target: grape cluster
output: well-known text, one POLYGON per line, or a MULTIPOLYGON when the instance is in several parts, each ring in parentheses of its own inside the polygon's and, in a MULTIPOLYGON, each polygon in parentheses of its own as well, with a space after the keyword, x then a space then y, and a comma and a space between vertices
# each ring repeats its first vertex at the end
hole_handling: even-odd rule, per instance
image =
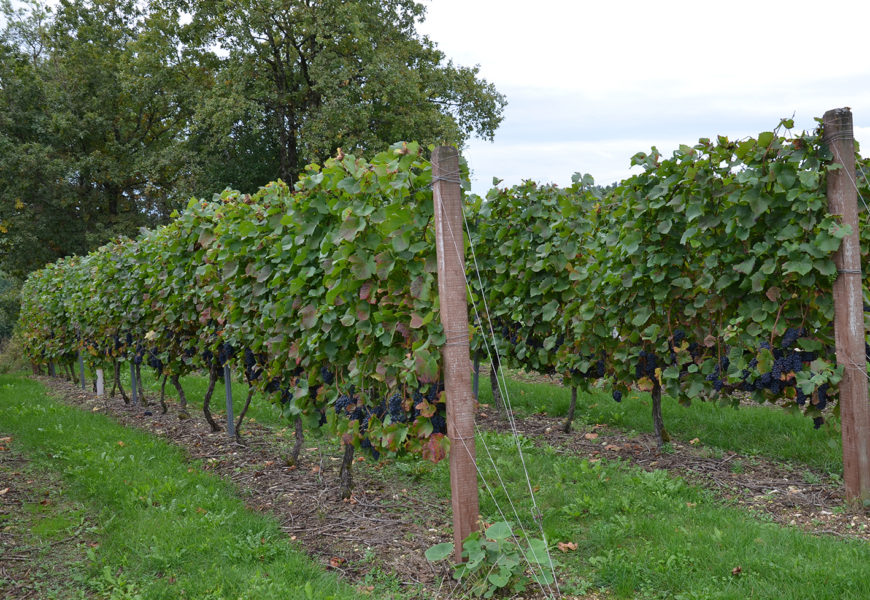
POLYGON ((154 368, 158 373, 162 373, 164 366, 163 362, 157 353, 154 349, 148 349, 148 366, 154 368))
POLYGON ((262 373, 263 369, 260 363, 265 361, 266 357, 262 355, 258 358, 256 354, 249 348, 246 348, 243 355, 245 377, 249 383, 257 381, 262 373))
POLYGON ((217 358, 218 366, 224 367, 235 355, 235 350, 233 346, 229 343, 225 342, 219 346, 217 358))
POLYGON ((366 436, 370 420, 374 418, 383 421, 388 414, 393 423, 404 423, 412 421, 421 416, 418 406, 425 401, 435 406, 436 412, 430 419, 433 429, 433 434, 447 434, 446 411, 446 406, 441 400, 441 393, 443 389, 443 383, 439 383, 418 388, 412 395, 412 407, 407 411, 405 398, 397 391, 374 407, 367 406, 360 399, 353 385, 348 392, 341 394, 334 403, 334 410, 337 415, 346 417, 351 421, 359 421, 359 432, 363 437, 360 446, 370 452, 374 459, 378 459, 380 455, 366 436))

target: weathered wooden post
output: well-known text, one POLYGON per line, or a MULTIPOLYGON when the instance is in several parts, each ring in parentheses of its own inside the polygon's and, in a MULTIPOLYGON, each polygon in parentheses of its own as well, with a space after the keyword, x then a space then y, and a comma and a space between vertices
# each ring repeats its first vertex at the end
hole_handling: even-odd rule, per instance
POLYGON ((233 411, 233 403, 231 383, 232 383, 230 366, 229 362, 225 362, 223 367, 225 384, 226 415, 227 419, 227 431, 229 439, 234 439, 235 435, 235 431, 233 411))
POLYGON ((841 216, 841 222, 851 228, 852 233, 844 239, 834 258, 838 274, 833 289, 835 312, 835 343, 837 362, 844 367, 843 378, 839 385, 845 491, 847 500, 854 502, 870 501, 870 404, 866 368, 864 319, 857 206, 856 170, 852 114, 848 108, 828 110, 823 117, 824 140, 833 154, 833 161, 842 167, 827 172, 827 194, 830 214, 841 216))
POLYGON ((447 428, 450 441, 450 470, 455 556, 457 563, 462 561, 462 541, 476 529, 479 509, 474 430, 474 399, 471 392, 471 367, 469 351, 469 332, 464 257, 464 233, 458 151, 454 147, 440 146, 433 151, 432 160, 434 213, 440 309, 440 315, 446 338, 442 353, 447 407, 447 428))

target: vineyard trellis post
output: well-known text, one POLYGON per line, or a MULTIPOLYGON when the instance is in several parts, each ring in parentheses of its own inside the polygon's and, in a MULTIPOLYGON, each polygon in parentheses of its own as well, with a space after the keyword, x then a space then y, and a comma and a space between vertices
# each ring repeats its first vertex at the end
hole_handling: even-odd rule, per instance
POLYGON ((462 562, 462 541, 476 529, 479 509, 476 461, 474 413, 475 407, 471 387, 471 369, 464 253, 464 228, 458 152, 456 148, 439 145, 432 154, 432 181, 436 238, 440 316, 446 338, 442 351, 447 411, 447 429, 450 442, 450 472, 454 535, 454 549, 456 562, 462 562))
POLYGON ((138 405, 139 401, 137 387, 137 381, 134 361, 132 359, 130 362, 130 375, 132 391, 132 397, 131 395, 133 405, 138 405))
POLYGON ((232 440, 235 436, 234 424, 233 405, 231 369, 228 362, 223 365, 223 370, 225 386, 226 415, 227 421, 227 429, 228 437, 232 440))
POLYGON ((98 397, 103 397, 105 388, 104 371, 100 368, 96 368, 96 393, 98 397))
POLYGON ((80 382, 83 392, 86 388, 85 373, 85 367, 83 358, 82 343, 81 336, 79 336, 78 362, 80 377, 80 382))
POLYGON ((50 360, 48 362, 48 375, 51 377, 56 377, 56 373, 54 361, 50 360))
POLYGON ((863 300, 857 206, 856 170, 852 115, 848 107, 826 111, 823 120, 824 140, 833 154, 833 162, 842 166, 827 172, 827 192, 829 213, 841 216, 843 224, 851 227, 851 234, 843 238, 841 246, 834 258, 838 275, 833 287, 835 315, 835 346, 837 362, 845 368, 839 387, 843 450, 844 481, 847 501, 870 501, 870 404, 866 366, 863 300))

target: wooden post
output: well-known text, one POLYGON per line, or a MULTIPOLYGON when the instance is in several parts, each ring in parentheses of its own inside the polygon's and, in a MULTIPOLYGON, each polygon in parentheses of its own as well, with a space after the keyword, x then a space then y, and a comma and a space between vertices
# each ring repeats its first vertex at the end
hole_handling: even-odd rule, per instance
POLYGON ((434 150, 432 157, 434 216, 436 231, 436 246, 441 320, 447 339, 442 351, 447 409, 447 428, 450 441, 450 470, 455 556, 457 562, 462 562, 462 541, 476 529, 479 509, 474 430, 474 399, 471 392, 471 367, 469 351, 469 334, 464 257, 464 234, 458 153, 454 147, 440 146, 434 150))
POLYGON ((231 385, 232 381, 229 363, 228 362, 223 365, 225 385, 226 416, 227 418, 227 429, 228 437, 232 440, 235 436, 232 390, 231 385))
POLYGON ((855 186, 855 160, 852 113, 848 108, 828 110, 823 117, 824 140, 833 154, 833 161, 843 167, 827 172, 827 194, 830 214, 842 216, 842 223, 851 226, 852 234, 844 238, 834 258, 838 275, 833 287, 835 314, 835 343, 837 363, 844 366, 844 376, 838 387, 842 428, 844 478, 847 501, 858 502, 870 500, 870 404, 866 371, 865 336, 857 207, 857 190, 855 186))

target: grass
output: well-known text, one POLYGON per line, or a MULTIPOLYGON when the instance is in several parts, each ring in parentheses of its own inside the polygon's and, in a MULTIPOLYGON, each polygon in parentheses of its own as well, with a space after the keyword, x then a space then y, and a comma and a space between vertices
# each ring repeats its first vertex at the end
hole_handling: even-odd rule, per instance
MULTIPOLYGON (((15 450, 24 453, 37 468, 61 475, 70 500, 81 503, 92 522, 101 524, 95 533, 100 546, 91 550, 79 584, 81 592, 108 598, 158 598, 237 599, 296 598, 308 600, 354 598, 358 593, 318 566, 283 535, 274 519, 248 511, 230 484, 190 466, 180 450, 148 434, 126 429, 101 415, 70 408, 50 399, 42 385, 19 376, 0 375, 0 420, 4 433, 12 436, 15 450)), ((64 529, 66 521, 59 522, 41 527, 64 529)))
MULTIPOLYGON (((703 445, 746 455, 757 455, 778 461, 801 464, 823 472, 838 475, 842 475, 842 449, 839 429, 835 420, 818 430, 813 429, 812 420, 799 413, 769 406, 743 406, 736 408, 712 402, 695 401, 691 406, 683 406, 666 396, 663 400, 663 417, 666 429, 672 437, 686 441, 698 438, 703 445)), ((607 424, 628 431, 653 432, 649 394, 633 393, 619 403, 612 400, 609 391, 579 392, 575 415, 576 423, 607 424)), ((526 383, 508 379, 508 392, 513 407, 518 415, 545 413, 552 416, 566 416, 570 400, 570 389, 550 384, 526 383)), ((490 386, 481 381, 480 402, 491 402, 490 386)))
MULTIPOLYGON (((597 462, 567 458, 550 447, 537 447, 523 439, 519 440, 537 492, 536 503, 543 516, 543 529, 551 546, 558 542, 573 542, 579 546, 575 552, 555 552, 561 574, 563 594, 581 593, 590 588, 607 588, 616 598, 731 599, 862 599, 870 597, 870 543, 810 535, 795 528, 785 528, 716 501, 710 493, 660 471, 649 472, 617 462, 597 462)), ((517 458, 516 441, 503 434, 483 433, 478 439, 478 465, 488 485, 481 487, 481 517, 488 522, 507 520, 521 524, 534 537, 539 536, 521 462, 517 458), (508 496, 517 510, 514 514, 508 496), (505 481, 507 493, 499 483, 505 481)), ((395 462, 393 470, 410 481, 449 494, 449 472, 446 464, 435 465, 406 459, 395 462)))
MULTIPOLYGON (((537 492, 536 501, 548 542, 575 542, 578 550, 556 555, 563 594, 580 594, 600 587, 617 598, 671 599, 862 599, 870 597, 870 546, 866 542, 811 535, 796 528, 781 526, 716 500, 711 493, 660 471, 647 472, 623 463, 566 458, 550 446, 539 447, 526 440, 493 433, 481 433, 478 452, 481 477, 489 484, 481 487, 481 517, 488 522, 511 520, 535 535, 537 527, 516 445, 521 444, 537 492)), ((665 421, 672 435, 686 439, 698 437, 707 445, 833 471, 840 462, 832 431, 814 431, 805 418, 765 407, 732 408, 700 403, 688 408, 665 401, 665 421)), ((609 424, 632 431, 650 431, 648 399, 636 394, 617 405, 603 391, 580 396, 577 421, 609 424)), ((449 474, 446 460, 437 465, 410 458, 382 463, 380 475, 399 477, 410 486, 424 486, 429 493, 449 495, 449 474)), ((545 411, 554 416, 566 411, 570 391, 552 385, 509 382, 513 406, 520 414, 545 411)), ((254 400, 253 416, 265 425, 287 426, 274 406, 254 400)), ((201 398, 207 381, 194 375, 183 382, 193 405, 201 398)), ((234 397, 244 398, 244 386, 239 387, 234 397)), ((357 468, 373 468, 367 461, 357 468)), ((221 400, 222 386, 214 392, 221 400)), ((484 390, 480 400, 489 401, 484 390)))

